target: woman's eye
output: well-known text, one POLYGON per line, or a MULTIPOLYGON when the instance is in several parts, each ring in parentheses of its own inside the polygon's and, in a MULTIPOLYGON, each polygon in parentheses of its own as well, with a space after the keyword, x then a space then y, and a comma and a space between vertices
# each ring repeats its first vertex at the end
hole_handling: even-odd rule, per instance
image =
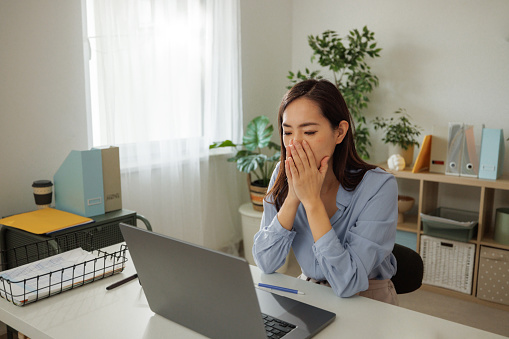
POLYGON ((291 132, 283 132, 283 135, 291 135, 291 132))
POLYGON ((307 135, 313 135, 317 132, 315 131, 309 131, 304 133, 307 135))

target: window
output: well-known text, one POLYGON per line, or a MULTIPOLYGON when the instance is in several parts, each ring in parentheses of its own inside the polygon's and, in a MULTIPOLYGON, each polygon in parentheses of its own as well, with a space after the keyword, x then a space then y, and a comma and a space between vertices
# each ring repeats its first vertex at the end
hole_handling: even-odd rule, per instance
POLYGON ((91 48, 90 73, 93 146, 113 144, 116 145, 202 137, 204 142, 223 139, 239 139, 241 126, 239 32, 235 2, 195 0, 180 1, 172 0, 87 0, 87 19, 89 41, 91 48))
POLYGON ((134 210, 148 218, 157 232, 216 248, 224 247, 226 242, 233 242, 239 234, 236 230, 235 216, 240 195, 227 195, 221 181, 231 184, 236 169, 231 165, 219 175, 216 162, 208 159, 208 145, 213 141, 231 139, 237 142, 241 140, 242 130, 240 55, 239 0, 87 0, 87 29, 91 52, 90 67, 92 131, 94 146, 119 145, 122 186, 122 207, 134 210))

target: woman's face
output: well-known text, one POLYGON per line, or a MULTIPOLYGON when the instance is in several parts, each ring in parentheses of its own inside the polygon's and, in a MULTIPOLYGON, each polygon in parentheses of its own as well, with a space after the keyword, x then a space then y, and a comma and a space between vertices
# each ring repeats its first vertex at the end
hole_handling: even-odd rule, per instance
POLYGON ((319 107, 312 101, 306 98, 302 97, 295 100, 287 106, 283 114, 283 120, 282 125, 284 146, 289 146, 291 140, 301 142, 306 140, 314 154, 317 167, 320 167, 320 161, 326 156, 330 156, 331 158, 337 144, 341 143, 348 129, 348 123, 343 120, 337 128, 332 128, 328 119, 323 116, 319 107))

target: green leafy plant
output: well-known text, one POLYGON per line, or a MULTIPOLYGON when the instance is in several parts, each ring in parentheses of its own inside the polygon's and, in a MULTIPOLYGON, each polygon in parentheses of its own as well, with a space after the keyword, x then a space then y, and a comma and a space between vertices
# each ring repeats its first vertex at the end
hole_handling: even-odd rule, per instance
POLYGON ((224 147, 235 147, 237 150, 236 156, 228 159, 229 162, 236 162, 238 171, 248 173, 253 173, 256 179, 252 183, 257 186, 267 187, 269 183, 271 175, 276 165, 280 158, 280 153, 281 147, 277 144, 271 141, 274 129, 270 122, 269 118, 265 116, 258 116, 248 123, 246 131, 244 135, 242 144, 235 144, 229 140, 214 143, 209 146, 210 149, 224 147), (269 155, 264 153, 270 153, 269 155))
POLYGON ((393 113, 399 116, 397 117, 384 118, 376 117, 373 121, 375 130, 381 130, 385 132, 385 136, 381 139, 386 143, 390 143, 394 145, 398 145, 406 150, 410 146, 414 145, 419 146, 419 143, 416 139, 420 134, 421 127, 415 125, 410 122, 410 117, 404 108, 400 108, 393 113))
MULTIPOLYGON (((308 43, 313 51, 311 62, 317 61, 319 65, 328 69, 332 72, 336 86, 342 94, 350 111, 355 119, 355 140, 358 153, 365 159, 369 159, 369 154, 367 147, 371 145, 366 119, 361 112, 368 107, 369 99, 367 95, 380 83, 377 76, 372 73, 370 67, 367 63, 367 59, 379 57, 381 49, 377 47, 373 33, 365 25, 361 31, 355 29, 349 32, 348 36, 342 38, 334 31, 328 30, 318 36, 308 35, 308 43)), ((320 71, 310 71, 307 67, 304 72, 299 71, 295 73, 290 71, 288 77, 291 84, 290 88, 297 82, 308 79, 321 79, 320 71)))

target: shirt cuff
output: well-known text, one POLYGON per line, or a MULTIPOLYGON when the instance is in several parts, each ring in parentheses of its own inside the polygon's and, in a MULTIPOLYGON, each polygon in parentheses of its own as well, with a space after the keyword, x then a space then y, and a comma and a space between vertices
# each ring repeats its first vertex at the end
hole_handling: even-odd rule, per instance
POLYGON ((313 246, 313 249, 315 253, 315 255, 321 253, 330 252, 330 248, 340 248, 336 245, 338 245, 339 240, 333 228, 319 239, 317 240, 313 246))
POLYGON ((276 214, 276 216, 272 225, 272 231, 276 234, 287 238, 294 237, 296 233, 293 229, 291 230, 289 230, 283 227, 280 223, 276 214))

